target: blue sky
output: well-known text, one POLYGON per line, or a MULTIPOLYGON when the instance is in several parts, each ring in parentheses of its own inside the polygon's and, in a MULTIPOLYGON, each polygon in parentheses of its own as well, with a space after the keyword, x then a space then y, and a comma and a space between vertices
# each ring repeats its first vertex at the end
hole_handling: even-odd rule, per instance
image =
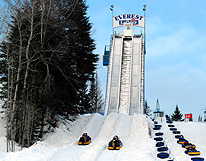
POLYGON ((114 4, 114 16, 121 14, 129 13, 143 15, 142 7, 147 4, 146 19, 146 43, 147 47, 146 62, 146 98, 151 109, 155 110, 157 98, 158 99, 162 110, 169 114, 173 113, 177 103, 182 114, 191 113, 194 115, 194 119, 197 120, 198 115, 203 116, 203 109, 206 108, 206 27, 206 0, 149 0, 132 0, 128 1, 122 0, 105 0, 87 0, 88 10, 88 14, 93 25, 93 36, 96 42, 96 53, 100 54, 100 60, 98 68, 98 72, 104 93, 105 95, 107 71, 106 67, 102 66, 102 57, 104 50, 104 46, 109 44, 112 31, 112 14, 109 8, 114 4))

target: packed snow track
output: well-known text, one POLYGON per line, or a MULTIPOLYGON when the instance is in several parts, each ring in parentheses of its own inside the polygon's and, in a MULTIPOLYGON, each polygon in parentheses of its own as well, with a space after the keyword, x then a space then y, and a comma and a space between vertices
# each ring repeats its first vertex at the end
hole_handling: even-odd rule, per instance
MULTIPOLYGON (((103 116, 99 114, 91 114, 81 115, 73 122, 62 124, 57 128, 54 133, 51 133, 47 136, 45 136, 45 140, 34 145, 29 148, 26 148, 18 152, 12 153, 6 153, 5 150, 0 152, 0 161, 83 161, 154 161, 167 160, 169 159, 161 159, 157 158, 157 153, 156 142, 154 139, 156 131, 152 130, 154 125, 151 119, 147 118, 145 115, 137 114, 130 115, 124 114, 116 114, 112 113, 107 116, 103 116), (118 135, 124 146, 119 150, 108 150, 107 148, 108 142, 112 139, 114 135, 118 135), (92 138, 92 142, 88 145, 84 146, 82 145, 78 145, 78 140, 85 131, 92 138)), ((201 157, 206 158, 206 145, 204 137, 206 134, 206 124, 195 122, 191 123, 179 122, 174 122, 175 127, 190 141, 196 145, 197 149, 201 151, 201 157)), ((160 120, 156 119, 162 126, 161 132, 164 132, 163 139, 169 150, 170 155, 170 159, 174 159, 174 161, 191 161, 191 156, 184 154, 184 149, 176 142, 177 140, 169 129, 164 117, 160 120)), ((1 138, 6 138, 1 134, 1 138)), ((2 145, 7 143, 2 141, 2 145)))

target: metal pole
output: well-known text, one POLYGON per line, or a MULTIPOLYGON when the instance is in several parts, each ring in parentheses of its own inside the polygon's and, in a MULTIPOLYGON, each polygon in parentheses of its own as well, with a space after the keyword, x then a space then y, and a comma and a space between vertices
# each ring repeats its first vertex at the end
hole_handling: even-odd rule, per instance
MULTIPOLYGON (((145 27, 146 29, 145 22, 145 17, 146 5, 143 5, 144 9, 143 7, 144 15, 144 44, 145 46, 146 38, 146 32, 145 27)), ((146 49, 146 48, 145 47, 145 49, 146 49)), ((145 51, 145 53, 146 53, 146 52, 145 51)))
POLYGON ((146 47, 146 37, 145 22, 145 17, 146 5, 143 5, 144 9, 143 7, 144 15, 144 54, 143 52, 144 56, 144 68, 143 66, 144 70, 144 74, 143 87, 143 109, 144 107, 143 113, 145 114, 146 113, 145 108, 145 61, 146 47))
POLYGON ((110 9, 112 12, 112 37, 114 33, 113 22, 113 11, 114 5, 111 5, 110 9))

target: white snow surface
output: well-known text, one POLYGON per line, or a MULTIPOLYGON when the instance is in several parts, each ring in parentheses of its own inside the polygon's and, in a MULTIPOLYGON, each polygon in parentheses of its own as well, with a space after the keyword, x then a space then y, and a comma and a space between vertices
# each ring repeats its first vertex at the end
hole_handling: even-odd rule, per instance
MULTIPOLYGON (((130 116, 125 114, 116 114, 112 113, 107 116, 103 116, 99 114, 91 114, 81 115, 73 122, 62 124, 51 133, 46 136, 44 141, 39 142, 29 148, 26 148, 17 152, 6 152, 5 125, 4 119, 0 119, 1 126, 0 131, 0 141, 1 145, 0 152, 0 161, 150 161, 169 160, 167 159, 158 159, 157 157, 156 142, 154 138, 157 131, 153 130, 153 122, 144 115, 136 114, 130 116), (107 148, 108 142, 112 139, 114 135, 118 135, 123 143, 123 147, 119 150, 108 150, 107 148), (80 137, 85 131, 92 139, 91 145, 81 146, 77 144, 80 137)), ((174 122, 175 127, 183 134, 188 141, 196 145, 196 149, 201 151, 201 157, 206 158, 206 141, 205 137, 206 133, 206 124, 199 122, 174 122)), ((162 128, 160 131, 164 133, 163 137, 165 144, 169 147, 170 159, 177 161, 190 161, 192 158, 184 153, 185 149, 178 144, 174 134, 170 131, 165 119, 157 118, 158 124, 162 124, 162 128)))

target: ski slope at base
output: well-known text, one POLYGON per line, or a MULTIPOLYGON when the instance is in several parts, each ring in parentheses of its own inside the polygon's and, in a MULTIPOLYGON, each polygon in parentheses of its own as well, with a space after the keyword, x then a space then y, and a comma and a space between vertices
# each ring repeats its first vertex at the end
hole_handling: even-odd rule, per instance
MULTIPOLYGON (((144 115, 136 114, 130 116, 123 114, 117 114, 111 113, 110 115, 104 116, 97 114, 91 114, 81 115, 73 122, 67 122, 59 126, 54 133, 51 133, 46 136, 44 141, 36 143, 36 144, 30 147, 14 153, 7 153, 0 148, 0 160, 3 161, 83 161, 134 161, 158 161, 156 148, 155 146, 156 142, 153 138, 156 131, 152 130, 153 126, 153 122, 144 115), (108 150, 107 148, 108 142, 112 139, 114 135, 118 135, 123 143, 123 147, 117 151, 108 150), (92 140, 91 144, 86 146, 80 146, 76 144, 83 132, 87 132, 89 136, 91 136, 92 140), (151 137, 150 134, 150 130, 151 128, 151 137)), ((201 150, 202 154, 204 158, 206 153, 205 148, 205 144, 204 135, 206 131, 206 124, 200 123, 181 123, 177 122, 175 124, 179 130, 182 130, 183 135, 196 145, 198 150, 201 150), (200 127, 203 132, 197 132, 189 134, 186 127, 189 126, 189 131, 197 131, 200 127), (194 124, 194 126, 190 126, 190 125, 194 124)), ((164 133, 164 140, 170 150, 171 156, 178 161, 189 161, 191 157, 185 154, 184 153, 184 149, 178 144, 175 142, 177 141, 165 122, 165 118, 158 122, 163 126, 161 131, 164 133)), ((0 138, 5 138, 2 134, 0 138)), ((0 133, 4 133, 1 130, 0 133)))

